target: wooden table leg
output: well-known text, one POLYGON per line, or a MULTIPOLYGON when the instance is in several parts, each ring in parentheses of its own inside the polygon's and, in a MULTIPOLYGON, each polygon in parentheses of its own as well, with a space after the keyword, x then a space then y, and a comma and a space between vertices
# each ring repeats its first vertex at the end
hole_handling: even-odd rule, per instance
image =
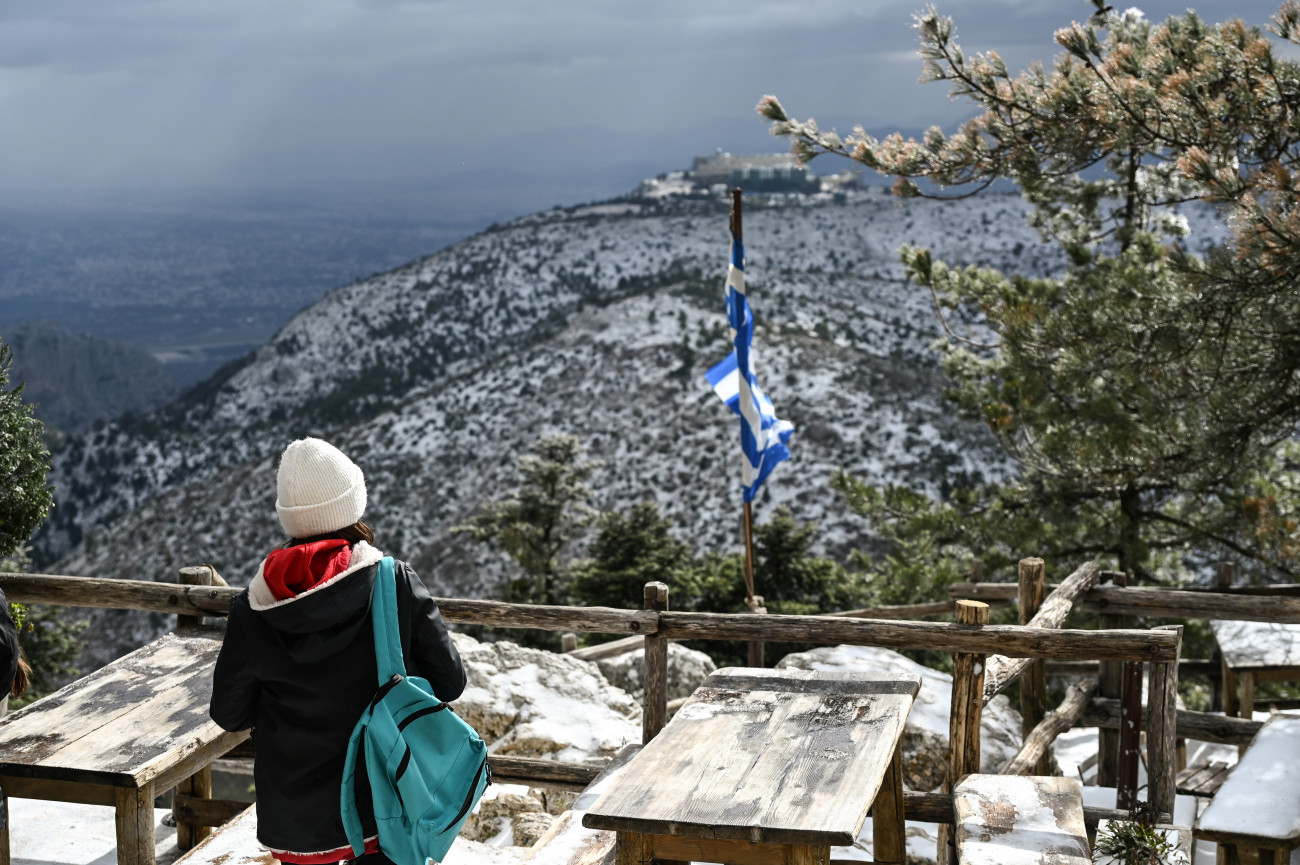
POLYGON ((902 760, 901 747, 897 747, 894 752, 884 775, 881 786, 872 806, 873 862, 902 864, 906 861, 905 844, 905 823, 903 807, 902 760))
MULTIPOLYGON (((830 846, 800 845, 790 845, 788 865, 828 865, 830 854, 830 846)), ((873 856, 873 861, 880 861, 879 859, 873 856)))
MULTIPOLYGON (((210 764, 180 783, 173 792, 172 801, 173 814, 177 814, 177 799, 179 795, 187 795, 197 798, 212 799, 212 770, 210 764)), ((177 845, 179 850, 186 851, 192 848, 211 834, 212 828, 184 823, 177 816, 177 845)))
POLYGON ((618 831, 616 837, 614 865, 652 865, 652 848, 649 837, 643 834, 618 831))
POLYGON ((154 792, 152 783, 140 788, 115 788, 116 826, 118 865, 154 865, 156 844, 155 835, 154 792))

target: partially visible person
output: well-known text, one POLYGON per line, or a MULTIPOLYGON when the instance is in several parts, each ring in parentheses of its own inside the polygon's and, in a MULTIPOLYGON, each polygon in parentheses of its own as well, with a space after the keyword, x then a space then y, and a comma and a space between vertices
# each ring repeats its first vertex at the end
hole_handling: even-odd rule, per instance
MULTIPOLYGON (((335 447, 319 439, 308 438, 291 443, 282 456, 277 476, 277 515, 289 540, 265 558, 247 590, 232 600, 224 642, 215 668, 210 715, 227 731, 254 728, 258 839, 279 861, 293 865, 322 865, 354 859, 340 816, 340 789, 349 736, 378 687, 370 602, 381 553, 374 545, 373 531, 361 520, 367 500, 363 471, 335 447)), ((405 665, 410 674, 427 679, 440 701, 459 698, 466 684, 463 666, 436 605, 421 580, 405 562, 394 561, 398 615, 405 665)), ((365 865, 382 865, 389 860, 379 851, 369 783, 363 760, 357 764, 356 799, 366 837, 365 865)))
POLYGON ((29 687, 31 669, 22 654, 18 639, 17 628, 9 611, 9 605, 3 591, 0 591, 0 697, 7 696, 17 698, 23 696, 29 687))

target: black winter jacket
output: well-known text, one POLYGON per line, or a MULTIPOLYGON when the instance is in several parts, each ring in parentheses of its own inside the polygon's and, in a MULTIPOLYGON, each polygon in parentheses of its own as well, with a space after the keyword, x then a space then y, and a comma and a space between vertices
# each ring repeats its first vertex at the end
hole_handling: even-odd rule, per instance
MULTIPOLYGON (((215 668, 210 715, 217 724, 231 732, 254 727, 258 839, 272 850, 311 853, 336 849, 347 844, 340 816, 340 787, 348 740, 355 725, 378 686, 370 608, 373 585, 378 568, 377 551, 362 542, 353 549, 354 568, 326 583, 287 601, 275 602, 259 573, 252 586, 232 601, 225 639, 215 668)), ((407 563, 395 562, 400 633, 408 673, 428 679, 438 699, 449 702, 462 694, 466 681, 463 666, 431 595, 407 563)), ((358 762, 356 799, 367 838, 376 833, 364 763, 358 762)))

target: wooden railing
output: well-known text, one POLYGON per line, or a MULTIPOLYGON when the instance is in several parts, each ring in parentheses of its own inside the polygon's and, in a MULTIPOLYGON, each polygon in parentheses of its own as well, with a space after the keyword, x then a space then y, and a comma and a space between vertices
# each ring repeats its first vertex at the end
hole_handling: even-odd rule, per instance
MULTIPOLYGON (((753 640, 941 651, 966 659, 962 667, 978 678, 976 683, 954 681, 951 740, 963 742, 961 761, 950 766, 954 776, 979 769, 979 720, 982 704, 1044 660, 1150 663, 1161 674, 1151 676, 1150 706, 1172 705, 1171 689, 1176 681, 1181 639, 1177 631, 1062 629, 1061 624, 1076 598, 1092 589, 1101 571, 1094 563, 1079 569, 1047 598, 1042 600, 1041 562, 1038 566, 1040 609, 1024 626, 866 618, 870 611, 853 611, 846 615, 802 616, 671 612, 667 585, 647 583, 642 610, 514 604, 485 600, 437 598, 443 616, 448 622, 504 628, 524 628, 639 636, 645 656, 646 693, 643 712, 643 736, 648 742, 667 722, 666 675, 668 642, 675 640, 753 640)), ((187 585, 49 575, 0 573, 0 587, 13 601, 171 613, 191 617, 224 615, 239 590, 221 585, 187 585)), ((1151 771, 1153 799, 1162 810, 1172 810, 1173 776, 1158 760, 1151 771)), ((1172 718, 1157 712, 1147 730, 1154 754, 1173 751, 1172 718)), ((914 614, 942 612, 931 605, 908 605, 914 614)), ((900 612, 886 607, 884 617, 900 612)))

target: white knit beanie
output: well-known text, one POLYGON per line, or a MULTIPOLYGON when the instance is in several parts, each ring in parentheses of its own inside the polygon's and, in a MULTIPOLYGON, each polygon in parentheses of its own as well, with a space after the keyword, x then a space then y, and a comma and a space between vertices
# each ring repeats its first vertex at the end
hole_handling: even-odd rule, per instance
POLYGON ((320 439, 306 438, 291 443, 283 453, 278 471, 276 510, 285 532, 292 538, 305 538, 334 532, 352 525, 362 518, 367 499, 364 477, 360 468, 334 446, 320 439))

